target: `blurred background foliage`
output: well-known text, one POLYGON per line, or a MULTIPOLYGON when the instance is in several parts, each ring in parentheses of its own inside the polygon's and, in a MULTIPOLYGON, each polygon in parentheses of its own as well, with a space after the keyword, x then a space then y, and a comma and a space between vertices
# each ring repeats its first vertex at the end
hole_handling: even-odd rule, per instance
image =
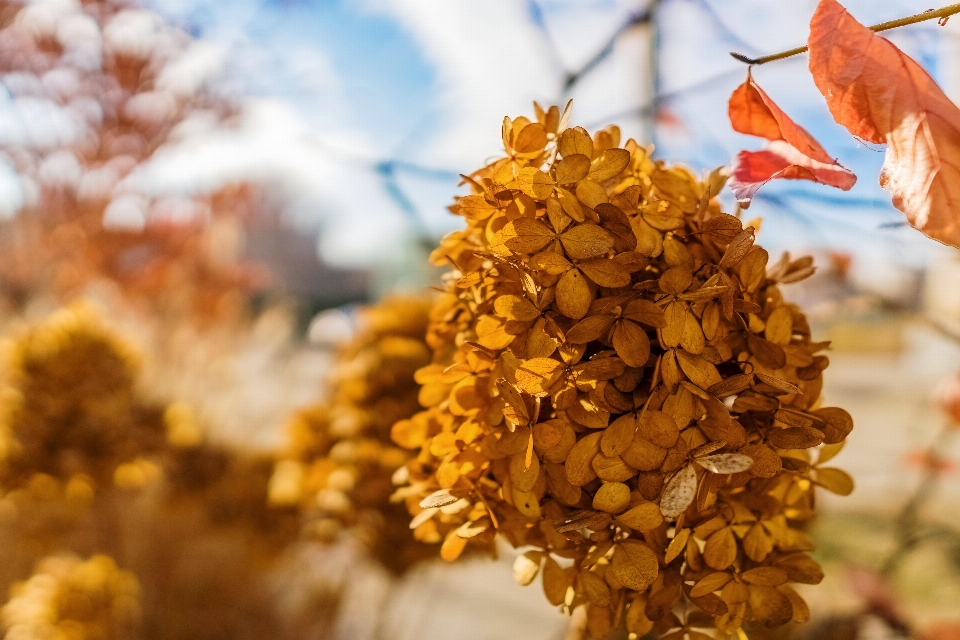
MULTIPOLYGON (((786 4, 752 0, 509 0, 440 3, 423 0, 144 0, 0 0, 0 331, 4 335, 0 413, 0 593, 10 595, 0 617, 8 638, 562 638, 572 631, 536 592, 513 585, 508 562, 468 560, 452 567, 424 561, 438 550, 412 541, 401 510, 382 503, 404 455, 386 439, 391 422, 416 408, 412 373, 422 361, 427 288, 440 280, 425 256, 459 222, 444 209, 458 191, 459 175, 496 154, 501 118, 529 112, 532 99, 548 105, 574 98, 574 122, 593 129, 617 122, 626 137, 657 144, 656 156, 703 170, 726 164, 739 149, 759 144, 729 130, 725 102, 746 71, 726 51, 759 55, 803 42, 814 0, 786 4), (406 294, 371 310, 365 306, 390 294, 406 294)), ((789 293, 807 312, 817 337, 834 342, 824 396, 852 413, 857 426, 838 461, 858 482, 853 497, 827 501, 812 531, 828 578, 805 593, 816 621, 786 633, 809 638, 960 637, 960 482, 957 475, 960 383, 960 256, 907 228, 873 180, 883 157, 835 126, 798 58, 758 69, 755 74, 778 102, 863 178, 849 194, 788 182, 766 186, 749 212, 764 218, 760 239, 771 253, 815 254, 821 270, 789 293)), ((931 71, 955 101, 960 95, 960 23, 900 29, 890 37, 931 71)), ((924 10, 913 0, 850 0, 847 7, 866 24, 924 10)))

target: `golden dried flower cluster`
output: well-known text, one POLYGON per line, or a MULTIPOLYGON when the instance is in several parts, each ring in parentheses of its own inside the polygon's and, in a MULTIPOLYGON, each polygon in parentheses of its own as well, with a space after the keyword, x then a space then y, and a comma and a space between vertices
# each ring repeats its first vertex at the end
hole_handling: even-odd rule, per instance
POLYGON ((285 458, 278 462, 271 482, 270 499, 274 505, 297 505, 306 520, 305 531, 310 537, 330 541, 346 528, 363 540, 384 566, 399 573, 429 554, 429 550, 413 541, 408 525, 409 519, 404 506, 389 503, 393 490, 392 477, 410 455, 390 442, 391 425, 418 412, 418 387, 413 374, 431 361, 431 351, 425 343, 430 305, 429 297, 393 297, 360 311, 358 335, 338 353, 331 380, 331 397, 327 401, 302 410, 292 417, 288 427, 290 441, 285 458))
POLYGON ((424 411, 393 426, 393 441, 420 452, 407 466, 408 483, 396 492, 409 506, 418 539, 443 539, 442 557, 455 559, 470 542, 488 546, 496 532, 516 547, 534 547, 514 565, 518 581, 529 584, 540 572, 548 600, 569 610, 585 606, 590 635, 603 638, 626 617, 626 628, 636 636, 655 631, 667 638, 729 636, 749 622, 774 627, 809 616, 806 605, 787 582, 816 583, 822 577, 801 524, 814 514, 816 485, 845 495, 853 486, 842 470, 819 466, 836 454, 853 425, 843 409, 821 407, 822 372, 829 363, 800 309, 782 298, 780 286, 804 279, 815 271, 810 257, 769 263, 767 252, 755 243, 755 228, 722 211, 716 197, 726 180, 720 169, 699 180, 683 167, 667 166, 630 139, 622 147, 616 126, 590 136, 583 128, 567 128, 568 111, 537 109, 537 119, 505 119, 502 134, 507 156, 465 178, 473 191, 451 207, 468 225, 444 239, 432 260, 453 265, 446 293, 433 310, 428 338, 435 360, 417 373, 424 411))
POLYGON ((162 410, 139 399, 135 386, 138 367, 137 359, 130 347, 103 327, 88 308, 76 306, 61 309, 5 345, 5 379, 0 400, 0 427, 3 435, 0 462, 0 486, 7 490, 23 485, 35 474, 42 473, 63 481, 83 476, 95 486, 111 486, 117 468, 148 452, 160 450, 164 440, 162 410))
MULTIPOLYGON (((298 535, 298 518, 293 509, 275 509, 266 499, 276 457, 273 452, 246 450, 208 442, 200 417, 185 403, 177 402, 165 407, 148 400, 138 378, 138 360, 131 346, 100 321, 91 307, 71 307, 57 312, 13 337, 5 346, 3 399, 4 457, 0 459, 0 536, 4 540, 5 560, 0 569, 0 590, 7 592, 12 584, 26 579, 41 559, 68 550, 85 555, 94 551, 118 558, 144 585, 143 619, 151 638, 219 638, 275 637, 289 625, 272 591, 278 562, 298 535), (223 596, 213 603, 208 594, 223 596)), ((10 606, 16 613, 17 638, 132 638, 141 636, 77 625, 88 619, 68 608, 64 625, 56 622, 50 591, 38 605, 39 587, 54 581, 44 569, 30 580, 29 598, 17 596, 10 606), (57 627, 44 630, 35 627, 24 612, 29 608, 57 627)), ((78 575, 93 575, 106 561, 98 560, 78 575)), ((328 616, 327 611, 304 617, 303 625, 328 616)), ((84 595, 68 595, 82 605, 84 595)), ((67 561, 52 560, 50 566, 60 566, 67 561)))
POLYGON ((269 487, 276 457, 268 453, 238 452, 212 443, 202 442, 193 445, 167 448, 162 460, 163 477, 166 487, 163 508, 167 517, 190 519, 197 513, 201 514, 201 521, 209 531, 234 531, 248 539, 253 549, 264 559, 271 559, 277 552, 295 539, 297 530, 297 517, 288 510, 274 508, 268 503, 269 487))
POLYGON ((73 555, 47 557, 39 563, 35 573, 26 581, 16 584, 12 590, 12 597, 1 610, 6 640, 64 639, 129 640, 137 636, 140 619, 139 585, 135 575, 119 569, 109 556, 98 555, 84 561, 73 555))

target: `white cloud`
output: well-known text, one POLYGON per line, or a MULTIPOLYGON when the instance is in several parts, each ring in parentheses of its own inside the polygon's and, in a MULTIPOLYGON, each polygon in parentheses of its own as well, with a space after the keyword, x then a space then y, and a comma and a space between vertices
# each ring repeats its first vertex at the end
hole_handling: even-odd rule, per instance
POLYGON ((111 201, 104 212, 103 226, 108 229, 135 231, 142 231, 146 224, 146 212, 148 204, 145 197, 134 194, 123 194, 111 201))
MULTIPOLYGON (((242 110, 238 125, 230 128, 219 127, 185 138, 158 150, 146 164, 139 167, 118 185, 117 192, 158 197, 165 194, 190 194, 209 193, 231 182, 254 181, 275 186, 289 204, 300 208, 300 221, 313 228, 322 227, 321 252, 326 260, 339 266, 357 266, 380 262, 395 257, 398 238, 405 232, 406 224, 403 215, 385 193, 369 161, 355 151, 344 153, 329 145, 320 144, 292 107, 276 100, 249 100, 242 110)), ((355 150, 363 147, 361 142, 344 137, 343 149, 355 150)))
POLYGON ((76 185, 82 174, 82 169, 78 160, 71 152, 64 150, 58 150, 45 157, 38 167, 37 177, 44 186, 71 189, 76 185))
POLYGON ((156 88, 182 96, 189 97, 199 91, 208 81, 221 75, 224 69, 225 55, 223 48, 215 44, 204 41, 194 41, 176 58, 166 65, 157 77, 156 88))
POLYGON ((25 198, 19 177, 13 167, 5 162, 0 162, 0 219, 5 219, 13 217, 24 205, 25 198))
POLYGON ((16 21, 32 33, 40 37, 56 38, 58 27, 61 19, 76 12, 79 8, 79 2, 75 0, 35 0, 28 4, 16 16, 16 21))
POLYGON ((428 145, 421 148, 415 159, 428 164, 463 171, 471 170, 485 158, 498 152, 500 124, 505 115, 515 116, 532 113, 532 101, 551 102, 560 94, 563 72, 553 61, 548 44, 528 13, 525 3, 512 0, 462 0, 455 2, 435 2, 431 0, 370 0, 368 6, 372 10, 388 13, 410 32, 421 45, 427 58, 436 67, 442 84, 440 111, 444 116, 436 123, 428 145))
POLYGON ((159 15, 149 11, 132 9, 120 12, 111 18, 104 27, 103 32, 104 43, 113 51, 144 60, 160 55, 167 54, 177 49, 177 38, 175 32, 167 26, 159 15))
POLYGON ((81 115, 59 106, 51 100, 32 97, 24 97, 11 100, 0 94, 0 146, 7 148, 16 147, 40 150, 47 150, 72 146, 82 141, 89 131, 88 127, 81 115))
POLYGON ((123 115, 144 128, 160 126, 174 119, 179 109, 175 99, 169 92, 161 91, 138 92, 127 100, 123 107, 123 115))

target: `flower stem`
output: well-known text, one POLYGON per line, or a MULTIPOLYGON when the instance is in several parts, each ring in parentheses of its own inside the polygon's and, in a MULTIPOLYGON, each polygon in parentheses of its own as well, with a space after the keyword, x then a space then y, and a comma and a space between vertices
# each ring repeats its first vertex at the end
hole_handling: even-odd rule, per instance
MULTIPOLYGON (((891 21, 881 23, 868 27, 875 32, 879 32, 934 19, 939 19, 943 25, 949 17, 960 12, 960 3, 934 10, 930 10, 914 15, 891 21)), ((730 55, 739 61, 751 65, 761 65, 770 62, 787 58, 806 52, 809 47, 803 46, 778 53, 760 57, 754 59, 732 51, 730 55)))
POLYGON ((923 523, 920 517, 920 511, 933 496, 938 486, 939 476, 942 471, 939 467, 945 458, 952 435, 952 430, 948 427, 942 429, 927 451, 925 472, 917 489, 899 513, 896 523, 896 533, 897 543, 894 549, 886 559, 881 568, 881 574, 888 578, 893 575, 907 555, 927 537, 923 535, 923 523))

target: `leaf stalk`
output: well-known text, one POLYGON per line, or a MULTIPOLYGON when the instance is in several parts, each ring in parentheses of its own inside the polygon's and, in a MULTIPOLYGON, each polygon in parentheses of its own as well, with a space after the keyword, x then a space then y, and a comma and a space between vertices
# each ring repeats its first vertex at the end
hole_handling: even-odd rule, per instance
MULTIPOLYGON (((960 2, 935 10, 930 10, 914 15, 870 26, 869 29, 875 32, 879 32, 935 19, 940 20, 941 25, 945 24, 946 19, 953 15, 960 13, 960 2)), ((734 59, 749 65, 760 65, 798 55, 807 51, 809 46, 802 46, 775 54, 754 58, 735 52, 729 53, 734 59)))

